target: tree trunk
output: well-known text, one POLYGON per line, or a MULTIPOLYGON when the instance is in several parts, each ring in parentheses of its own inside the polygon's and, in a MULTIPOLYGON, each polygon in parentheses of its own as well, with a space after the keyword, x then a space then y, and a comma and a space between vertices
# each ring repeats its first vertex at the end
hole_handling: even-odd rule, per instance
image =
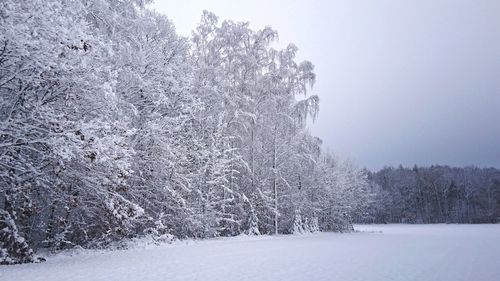
POLYGON ((277 149, 276 144, 276 127, 275 127, 273 139, 273 182, 274 202, 274 207, 275 211, 274 218, 274 222, 275 234, 278 234, 278 194, 277 190, 276 171, 277 154, 276 149, 277 149))

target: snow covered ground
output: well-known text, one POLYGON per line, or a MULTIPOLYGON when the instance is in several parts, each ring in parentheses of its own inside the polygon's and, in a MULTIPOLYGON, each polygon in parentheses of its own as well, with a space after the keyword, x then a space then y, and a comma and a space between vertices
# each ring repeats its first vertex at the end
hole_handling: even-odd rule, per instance
POLYGON ((357 226, 358 233, 344 234, 321 233, 301 236, 253 237, 243 237, 195 242, 179 242, 174 244, 117 251, 87 251, 72 256, 60 254, 50 258, 45 263, 8 266, 0 266, 0 281, 73 280, 138 280, 142 281, 155 280, 175 281, 180 280, 284 280, 291 281, 295 280, 386 281, 390 280, 489 281, 500 281, 500 225, 373 225, 369 226, 357 226))

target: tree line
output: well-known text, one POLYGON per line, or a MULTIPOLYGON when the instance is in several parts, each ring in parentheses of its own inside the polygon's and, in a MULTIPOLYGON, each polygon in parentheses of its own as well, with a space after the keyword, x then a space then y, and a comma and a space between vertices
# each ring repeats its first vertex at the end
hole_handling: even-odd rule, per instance
POLYGON ((37 261, 34 253, 42 249, 54 251, 76 247, 101 248, 128 238, 150 236, 156 240, 191 237, 200 238, 246 234, 253 235, 318 231, 349 231, 353 217, 366 205, 368 185, 366 172, 349 163, 334 158, 321 148, 321 140, 308 132, 306 122, 318 114, 319 98, 309 93, 316 79, 312 62, 296 62, 297 47, 292 44, 281 50, 270 47, 278 38, 277 32, 269 27, 253 31, 246 22, 221 21, 212 13, 204 12, 197 27, 189 38, 179 36, 171 22, 164 16, 150 10, 145 0, 3 0, 0 7, 0 264, 37 261))
POLYGON ((369 173, 371 199, 369 206, 364 213, 356 218, 357 222, 372 223, 500 223, 500 170, 493 168, 484 168, 472 167, 456 168, 445 166, 416 167, 406 168, 401 166, 397 168, 387 167, 377 172, 369 173))

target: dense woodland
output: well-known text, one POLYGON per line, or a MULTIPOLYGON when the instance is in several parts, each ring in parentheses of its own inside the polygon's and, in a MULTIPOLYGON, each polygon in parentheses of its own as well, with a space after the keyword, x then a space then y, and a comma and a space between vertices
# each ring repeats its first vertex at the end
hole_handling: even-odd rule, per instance
POLYGON ((212 13, 203 12, 200 23, 189 38, 179 36, 171 22, 164 16, 149 10, 144 0, 2 0, 0 8, 0 264, 37 261, 34 252, 42 250, 56 251, 74 247, 101 248, 128 238, 148 236, 158 241, 175 238, 268 234, 316 231, 349 231, 352 219, 366 204, 369 192, 366 172, 347 162, 337 160, 321 149, 321 140, 307 133, 306 122, 318 114, 319 98, 308 92, 315 82, 314 66, 309 62, 296 62, 297 46, 289 45, 283 49, 271 48, 278 36, 274 29, 251 30, 248 23, 221 21, 212 13))
POLYGON ((454 168, 446 166, 430 166, 432 167, 396 168, 385 168, 375 173, 369 173, 372 198, 370 206, 362 216, 356 218, 357 222, 374 223, 500 223, 500 170, 493 168, 480 168, 476 167, 454 168))

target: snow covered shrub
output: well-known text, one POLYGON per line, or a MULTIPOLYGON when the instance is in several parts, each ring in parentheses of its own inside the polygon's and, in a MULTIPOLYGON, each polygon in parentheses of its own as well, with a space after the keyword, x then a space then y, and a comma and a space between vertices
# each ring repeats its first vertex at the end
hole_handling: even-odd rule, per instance
POLYGON ((254 210, 252 209, 250 213, 249 222, 249 226, 247 231, 246 232, 247 235, 260 235, 259 227, 258 223, 259 221, 257 216, 254 210))
POLYGON ((304 223, 302 220, 302 218, 299 210, 296 210, 293 226, 292 233, 297 234, 302 234, 306 232, 306 228, 304 223))
POLYGON ((318 232, 320 231, 318 219, 317 217, 313 217, 308 223, 308 228, 309 232, 315 233, 313 232, 318 232))
POLYGON ((23 263, 38 262, 43 261, 43 258, 38 257, 34 254, 33 250, 29 247, 26 241, 20 234, 14 220, 8 212, 0 208, 0 265, 23 263))
POLYGON ((163 220, 165 219, 163 213, 160 213, 159 218, 155 221, 154 222, 153 226, 147 228, 143 230, 143 234, 150 237, 155 244, 166 243, 171 243, 178 239, 173 235, 171 234, 167 226, 165 225, 164 224, 163 220))
POLYGON ((104 247, 108 243, 127 237, 130 235, 135 236, 133 232, 134 224, 138 218, 144 214, 144 209, 120 196, 115 196, 117 197, 110 198, 106 201, 104 213, 104 228, 101 230, 103 235, 101 243, 104 243, 104 247))
POLYGON ((301 234, 318 232, 319 230, 318 219, 315 217, 311 219, 307 218, 308 217, 302 218, 302 216, 300 210, 296 210, 293 224, 292 228, 291 233, 296 234, 301 234))

